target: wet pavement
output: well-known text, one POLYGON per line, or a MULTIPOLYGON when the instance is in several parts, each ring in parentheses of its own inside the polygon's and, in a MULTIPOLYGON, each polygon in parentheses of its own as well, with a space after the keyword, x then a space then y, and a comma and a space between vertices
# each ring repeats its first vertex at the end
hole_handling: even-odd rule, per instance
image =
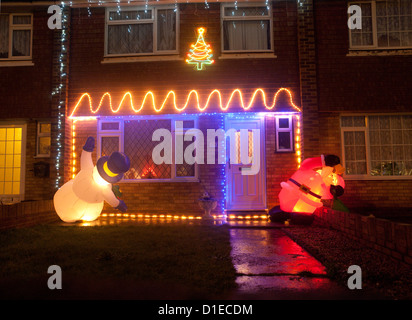
POLYGON ((227 299, 291 300, 310 300, 315 299, 319 300, 338 299, 375 299, 375 294, 362 290, 351 290, 344 286, 338 284, 330 279, 327 274, 326 269, 323 265, 289 237, 282 229, 284 225, 261 220, 237 221, 190 219, 173 218, 169 219, 134 219, 115 216, 107 216, 90 223, 81 223, 80 225, 88 226, 122 224, 167 224, 171 223, 227 225, 230 229, 230 238, 232 249, 231 254, 233 263, 237 273, 238 290, 227 299))
POLYGON ((267 229, 257 228, 233 227, 230 231, 232 250, 231 255, 237 275, 238 290, 231 299, 290 300, 300 299, 298 300, 355 299, 373 299, 375 295, 361 290, 354 291, 340 285, 328 278, 326 268, 317 260, 284 233, 281 228, 271 228, 267 229))

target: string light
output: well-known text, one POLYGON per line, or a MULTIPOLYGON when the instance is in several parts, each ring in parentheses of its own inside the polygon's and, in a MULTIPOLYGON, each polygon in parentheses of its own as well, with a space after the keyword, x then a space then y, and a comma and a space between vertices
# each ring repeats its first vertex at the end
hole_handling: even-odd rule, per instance
POLYGON ((185 110, 189 104, 191 98, 194 94, 197 104, 197 109, 201 112, 205 111, 209 105, 211 98, 215 95, 217 95, 219 102, 219 106, 222 111, 227 111, 235 95, 239 96, 241 107, 245 110, 249 110, 253 105, 257 95, 260 94, 263 100, 263 104, 267 110, 272 110, 275 108, 278 97, 281 92, 287 93, 289 97, 289 101, 291 105, 296 111, 301 112, 300 108, 294 104, 292 94, 290 90, 285 88, 280 88, 274 96, 273 103, 271 104, 267 104, 266 99, 266 95, 263 89, 260 88, 255 90, 248 104, 244 103, 242 91, 238 89, 233 90, 225 106, 222 102, 222 95, 220 91, 216 89, 210 93, 203 107, 200 105, 199 98, 199 93, 195 90, 191 90, 187 96, 185 104, 179 108, 176 103, 176 95, 174 91, 169 91, 163 101, 160 107, 156 107, 155 98, 154 94, 150 90, 145 94, 141 104, 138 108, 135 108, 131 92, 126 92, 123 96, 117 108, 113 108, 111 95, 108 92, 104 93, 100 100, 99 105, 94 110, 92 103, 92 99, 89 93, 82 94, 69 117, 73 118, 83 99, 87 98, 89 103, 90 112, 93 114, 97 114, 101 107, 105 99, 109 99, 109 105, 112 113, 118 113, 127 97, 130 101, 130 105, 134 113, 139 113, 143 108, 147 99, 151 98, 151 102, 154 109, 158 114, 163 109, 169 99, 172 99, 175 110, 181 112, 185 110))
POLYGON ((301 163, 302 159, 301 144, 301 130, 300 115, 296 115, 296 121, 297 127, 295 141, 296 152, 297 158, 298 168, 300 168, 301 163))
POLYGON ((64 1, 61 2, 62 22, 62 26, 60 39, 61 47, 58 62, 59 60, 59 82, 57 86, 52 90, 51 95, 58 97, 59 101, 57 107, 57 122, 56 153, 56 160, 55 164, 56 174, 55 186, 57 190, 60 185, 62 178, 60 171, 61 167, 62 149, 63 128, 62 125, 64 120, 65 114, 65 97, 63 96, 64 82, 67 75, 65 70, 66 66, 64 62, 65 55, 67 52, 65 44, 67 39, 66 36, 66 27, 67 17, 65 9, 65 3, 64 1))

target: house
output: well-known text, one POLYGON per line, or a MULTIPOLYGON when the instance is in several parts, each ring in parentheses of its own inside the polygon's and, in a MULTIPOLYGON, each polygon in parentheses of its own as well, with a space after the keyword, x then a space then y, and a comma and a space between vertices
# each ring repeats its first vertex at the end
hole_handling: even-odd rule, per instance
MULTIPOLYGON (((16 128, 24 120, 21 151, 26 153, 19 167, 11 167, 0 160, 0 168, 26 169, 18 173, 20 193, 10 193, 10 178, 3 178, 2 198, 21 200, 51 199, 56 189, 79 172, 79 156, 87 136, 94 136, 97 142, 93 160, 117 150, 128 154, 132 166, 119 186, 130 212, 149 213, 202 214, 197 201, 205 190, 217 200, 216 214, 260 214, 277 205, 281 182, 289 179, 303 159, 324 154, 337 154, 345 167, 346 194, 340 199, 350 208, 370 206, 410 207, 412 180, 411 93, 406 84, 411 83, 412 1, 336 1, 286 0, 256 2, 232 1, 225 2, 165 1, 82 1, 62 2, 62 29, 51 30, 46 26, 50 15, 44 2, 2 4, 1 16, 11 35, 25 28, 31 32, 30 53, 13 53, 13 36, 8 39, 8 55, 0 59, 2 129, 16 128), (42 149, 43 123, 49 124, 50 151, 43 160, 51 167, 49 177, 35 177, 32 166, 42 154, 36 154, 33 148, 42 149), (348 8, 358 4, 362 10, 362 29, 348 29, 348 8), (206 54, 207 64, 189 64, 191 49, 206 54), (155 162, 152 152, 168 145, 170 153, 164 147, 159 154, 164 163, 155 162), (26 22, 13 17, 23 12, 32 18, 26 22), (230 140, 221 139, 220 132, 234 132, 230 140), (254 163, 257 174, 245 174, 254 163), (232 155, 229 146, 235 147, 232 155)), ((19 142, 19 132, 13 141, 19 142)))
POLYGON ((51 93, 54 85, 52 64, 54 51, 53 46, 53 31, 47 27, 48 15, 46 6, 22 6, 18 3, 1 3, 0 11, 0 158, 0 202, 6 204, 29 200, 39 200, 51 198, 55 190, 50 178, 55 158, 51 154, 51 126, 53 119, 51 93))

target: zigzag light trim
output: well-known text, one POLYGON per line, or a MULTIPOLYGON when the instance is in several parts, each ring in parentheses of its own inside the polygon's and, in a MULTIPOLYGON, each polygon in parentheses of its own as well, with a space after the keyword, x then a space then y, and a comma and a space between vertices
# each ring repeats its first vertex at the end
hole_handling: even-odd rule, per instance
POLYGON ((201 112, 205 111, 209 105, 211 98, 216 94, 219 100, 219 106, 222 111, 227 111, 236 93, 239 95, 240 102, 242 107, 245 111, 251 108, 257 95, 261 94, 266 109, 271 110, 275 107, 278 96, 281 92, 286 92, 289 96, 290 103, 296 111, 301 112, 300 108, 294 104, 292 94, 290 90, 286 88, 281 88, 275 93, 272 104, 268 105, 266 99, 266 95, 264 90, 258 87, 254 92, 248 104, 244 103, 243 95, 241 89, 234 89, 231 94, 225 106, 222 101, 222 95, 219 90, 215 89, 210 93, 203 107, 200 105, 198 92, 195 90, 191 90, 187 96, 185 104, 179 108, 176 103, 176 95, 174 91, 169 91, 163 101, 159 108, 156 106, 154 92, 148 91, 145 95, 141 104, 136 108, 133 102, 133 98, 131 92, 126 92, 123 96, 117 108, 113 108, 112 102, 112 98, 109 92, 104 93, 101 98, 98 106, 94 110, 92 103, 92 99, 89 93, 85 93, 80 97, 72 111, 70 118, 75 118, 74 114, 81 103, 86 97, 89 102, 89 106, 91 114, 96 114, 100 109, 106 97, 109 101, 110 108, 113 113, 118 113, 122 106, 126 98, 129 98, 131 108, 135 113, 139 113, 143 108, 146 102, 146 100, 151 98, 151 103, 153 108, 157 113, 161 112, 168 100, 173 99, 174 108, 179 112, 184 111, 188 105, 193 94, 194 95, 197 103, 197 109, 201 112))

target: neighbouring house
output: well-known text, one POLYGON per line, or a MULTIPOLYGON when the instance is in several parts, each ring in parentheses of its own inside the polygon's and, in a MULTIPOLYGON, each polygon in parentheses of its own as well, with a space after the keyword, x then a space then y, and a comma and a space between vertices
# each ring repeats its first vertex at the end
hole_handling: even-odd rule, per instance
POLYGON ((410 207, 412 180, 412 93, 408 86, 412 79, 412 0, 368 1, 285 0, 256 2, 244 1, 210 2, 180 1, 85 1, 59 2, 62 12, 62 29, 49 30, 47 23, 52 14, 46 11, 54 2, 2 2, 0 21, 0 116, 0 198, 6 202, 51 199, 56 189, 75 175, 80 169, 80 152, 88 136, 95 136, 96 142, 93 160, 117 150, 126 153, 131 160, 131 168, 119 186, 130 212, 149 213, 202 214, 197 201, 205 190, 217 200, 216 214, 244 213, 263 214, 279 203, 280 183, 290 177, 304 159, 322 154, 337 154, 345 168, 346 189, 342 201, 350 208, 371 206, 392 207, 410 207), (356 4, 362 11, 362 29, 348 29, 348 8, 356 4), (156 164, 152 152, 162 143, 171 147, 169 152, 162 150, 159 156, 172 161, 156 164), (255 175, 241 174, 250 167, 243 159, 259 166, 255 175), (152 136, 159 128, 171 133, 156 140, 152 136), (208 63, 187 64, 188 54, 208 63), (219 132, 234 132, 229 140, 221 139, 219 132), (193 135, 202 132, 201 139, 193 135))

